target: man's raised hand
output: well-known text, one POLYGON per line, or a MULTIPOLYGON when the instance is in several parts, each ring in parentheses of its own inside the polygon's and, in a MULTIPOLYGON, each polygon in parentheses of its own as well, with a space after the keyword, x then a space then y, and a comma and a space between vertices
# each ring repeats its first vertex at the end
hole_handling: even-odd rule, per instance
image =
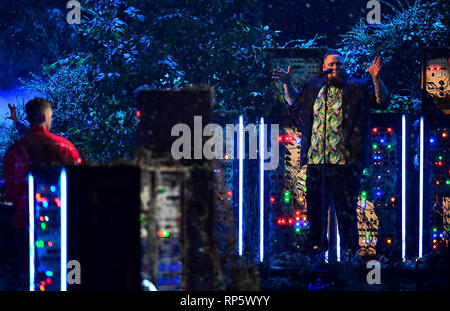
POLYGON ((364 61, 364 65, 368 71, 372 78, 377 78, 382 67, 381 62, 381 58, 379 57, 375 57, 370 68, 364 61))
POLYGON ((13 120, 11 121, 17 122, 18 120, 17 116, 16 115, 15 106, 14 106, 9 103, 8 102, 8 107, 10 111, 10 116, 7 116, 7 118, 13 120))
POLYGON ((291 81, 290 68, 292 67, 288 66, 287 72, 282 69, 283 68, 278 67, 274 68, 273 71, 272 75, 272 79, 279 81, 285 84, 289 84, 291 81))

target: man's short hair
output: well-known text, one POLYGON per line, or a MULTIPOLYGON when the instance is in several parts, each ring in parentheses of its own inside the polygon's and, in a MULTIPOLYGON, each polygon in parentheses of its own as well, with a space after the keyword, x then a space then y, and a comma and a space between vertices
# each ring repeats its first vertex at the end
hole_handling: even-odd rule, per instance
POLYGON ((47 100, 43 98, 37 97, 33 98, 33 99, 26 103, 25 110, 28 120, 32 123, 38 123, 42 122, 42 116, 45 115, 47 109, 52 107, 51 103, 47 100))
POLYGON ((327 51, 323 58, 323 60, 325 60, 327 56, 332 55, 338 55, 342 57, 344 57, 339 51, 334 49, 331 49, 327 51))

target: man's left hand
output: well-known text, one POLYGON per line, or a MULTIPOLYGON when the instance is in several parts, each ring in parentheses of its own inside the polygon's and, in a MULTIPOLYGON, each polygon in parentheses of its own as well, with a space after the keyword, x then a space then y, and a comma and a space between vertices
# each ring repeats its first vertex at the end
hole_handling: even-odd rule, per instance
POLYGON ((370 68, 364 61, 364 65, 373 79, 377 78, 382 67, 381 64, 381 58, 379 57, 375 57, 370 68))

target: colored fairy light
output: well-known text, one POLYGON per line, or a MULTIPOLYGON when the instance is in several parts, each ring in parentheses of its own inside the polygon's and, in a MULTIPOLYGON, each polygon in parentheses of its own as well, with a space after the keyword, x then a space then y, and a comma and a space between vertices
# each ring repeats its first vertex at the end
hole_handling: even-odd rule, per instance
POLYGON ((374 134, 378 133, 378 128, 376 127, 372 129, 372 131, 374 134))
POLYGON ((435 137, 430 137, 430 144, 433 145, 434 145, 436 141, 435 137))
POLYGON ((141 112, 142 111, 138 110, 136 112, 136 117, 139 118, 141 117, 141 112))
POLYGON ((53 184, 50 188, 51 192, 55 192, 56 190, 56 188, 53 184))
POLYGON ((391 202, 395 202, 395 197, 391 197, 390 201, 391 199, 391 202))
POLYGON ((437 232, 437 228, 435 226, 433 229, 433 232, 437 232))
POLYGON ((446 185, 450 185, 450 180, 448 178, 446 181, 446 185))
POLYGON ((42 230, 45 230, 46 228, 46 223, 44 222, 42 222, 41 225, 42 230))
POLYGON ((379 198, 382 196, 383 192, 381 190, 377 190, 375 193, 375 195, 378 199, 379 198))
POLYGON ((443 156, 441 155, 439 156, 438 157, 439 160, 443 160, 443 156))
POLYGON ((50 247, 54 246, 53 245, 52 241, 48 241, 48 246, 50 247))
POLYGON ((392 147, 391 143, 390 145, 389 143, 387 146, 387 149, 391 149, 392 147))
POLYGON ((385 139, 383 138, 381 138, 380 141, 381 144, 384 144, 385 143, 385 139))
POLYGON ((61 199, 59 198, 55 198, 54 201, 59 209, 60 207, 61 209, 61 199))
POLYGON ((291 225, 294 223, 294 220, 291 218, 288 219, 288 224, 291 225))
POLYGON ((388 128, 387 129, 387 133, 390 134, 391 134, 393 129, 390 127, 388 128))
POLYGON ((40 291, 45 291, 45 286, 44 285, 40 285, 39 287, 40 291))
POLYGON ((168 230, 159 230, 158 232, 158 236, 163 238, 171 236, 170 235, 170 234, 168 230))
POLYGON ((448 135, 448 133, 446 132, 444 132, 441 134, 443 138, 446 138, 448 135))
POLYGON ((392 243, 392 240, 391 239, 387 239, 387 243, 390 244, 392 243))
POLYGON ((233 191, 227 191, 227 195, 231 197, 233 193, 231 192, 233 191))
POLYGON ((42 203, 42 204, 44 208, 48 208, 48 201, 46 200, 45 199, 42 203))
POLYGON ((39 240, 41 241, 36 241, 35 243, 37 248, 43 248, 44 246, 44 241, 43 241, 39 240))
POLYGON ((374 143, 373 142, 372 147, 374 150, 378 148, 376 147, 378 147, 376 143, 374 143))
POLYGON ((44 220, 44 216, 40 216, 39 218, 42 223, 44 220))
POLYGON ((270 203, 273 203, 271 204, 275 203, 276 199, 275 201, 275 197, 271 196, 270 199, 270 203))
POLYGON ((51 278, 46 278, 46 283, 50 285, 52 281, 51 282, 51 278))
POLYGON ((292 136, 288 135, 285 136, 285 141, 288 142, 292 142, 294 139, 292 136))
POLYGON ((363 175, 368 175, 369 173, 369 171, 366 167, 363 171, 363 175))
POLYGON ((224 155, 224 159, 227 160, 230 158, 229 155, 224 155))
POLYGON ((366 200, 367 196, 367 192, 366 191, 362 191, 361 194, 361 196, 362 200, 366 200))
POLYGON ((53 272, 48 270, 45 272, 45 275, 48 277, 52 277, 53 276, 53 272))
POLYGON ((278 136, 278 140, 279 142, 283 141, 283 136, 281 135, 278 136))
POLYGON ((295 230, 297 234, 298 233, 300 232, 300 228, 296 228, 295 230))

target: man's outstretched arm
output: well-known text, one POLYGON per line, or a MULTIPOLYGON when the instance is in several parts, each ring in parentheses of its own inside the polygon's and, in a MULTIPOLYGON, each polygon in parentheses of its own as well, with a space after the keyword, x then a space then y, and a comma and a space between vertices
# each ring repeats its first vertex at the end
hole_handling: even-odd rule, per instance
POLYGON ((370 68, 365 62, 364 64, 370 75, 371 75, 375 91, 376 99, 376 100, 378 104, 383 106, 387 101, 389 96, 389 91, 388 93, 387 89, 382 81, 379 77, 379 73, 380 73, 382 67, 381 64, 381 60, 379 57, 375 57, 370 68))

